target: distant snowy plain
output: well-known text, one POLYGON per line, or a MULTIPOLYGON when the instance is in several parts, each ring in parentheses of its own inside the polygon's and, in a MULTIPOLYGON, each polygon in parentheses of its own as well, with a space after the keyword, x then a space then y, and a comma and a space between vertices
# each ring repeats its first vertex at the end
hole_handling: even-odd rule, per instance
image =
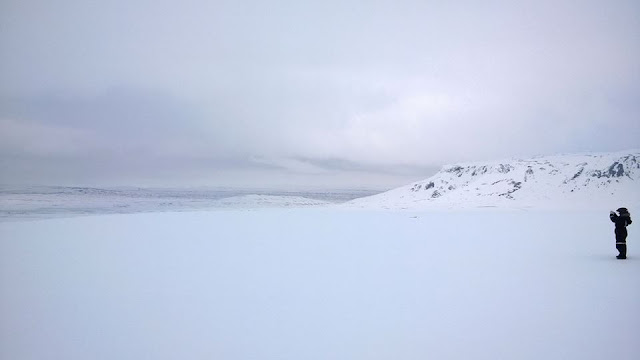
POLYGON ((294 208, 319 206, 338 203, 378 193, 379 191, 356 189, 302 191, 298 190, 277 191, 264 189, 162 189, 136 188, 103 188, 46 186, 0 186, 0 221, 33 220, 94 215, 176 211, 248 209, 293 207, 294 208))
POLYGON ((640 245, 634 225, 629 226, 629 259, 617 261, 612 227, 607 210, 555 210, 489 209, 394 211, 366 210, 333 205, 313 208, 281 208, 91 216, 46 220, 1 222, 0 230, 0 359, 308 359, 610 359, 625 360, 638 359, 640 328, 640 245))

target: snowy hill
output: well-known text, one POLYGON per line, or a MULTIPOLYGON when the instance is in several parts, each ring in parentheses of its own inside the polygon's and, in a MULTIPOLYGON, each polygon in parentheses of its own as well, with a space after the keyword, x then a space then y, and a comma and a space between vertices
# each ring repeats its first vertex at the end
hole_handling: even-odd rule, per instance
POLYGON ((352 201, 347 205, 358 207, 376 207, 402 209, 411 209, 453 207, 581 207, 614 209, 621 206, 629 206, 640 203, 640 149, 626 152, 574 154, 536 157, 529 159, 515 159, 503 161, 448 165, 431 178, 380 194, 352 201))

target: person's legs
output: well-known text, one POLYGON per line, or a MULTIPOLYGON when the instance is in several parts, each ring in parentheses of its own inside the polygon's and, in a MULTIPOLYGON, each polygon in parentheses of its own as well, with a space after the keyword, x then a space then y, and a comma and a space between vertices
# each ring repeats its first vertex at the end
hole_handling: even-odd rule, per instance
POLYGON ((619 259, 625 259, 626 257, 627 248, 626 243, 618 243, 617 242, 616 247, 619 252, 619 255, 616 257, 619 259))
POLYGON ((616 242, 616 247, 620 254, 616 257, 620 259, 625 259, 627 250, 626 241, 627 233, 626 228, 616 228, 615 230, 616 242))

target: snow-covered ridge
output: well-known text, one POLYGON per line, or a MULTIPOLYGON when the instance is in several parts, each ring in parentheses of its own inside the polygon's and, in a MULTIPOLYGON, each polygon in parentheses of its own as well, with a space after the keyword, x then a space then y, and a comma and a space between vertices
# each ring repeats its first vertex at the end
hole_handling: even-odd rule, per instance
POLYGON ((490 162, 478 162, 443 166, 441 171, 432 177, 412 184, 377 195, 352 201, 349 205, 360 207, 406 208, 441 207, 514 206, 519 207, 596 207, 607 206, 612 208, 623 205, 640 204, 640 184, 637 180, 640 176, 640 149, 625 152, 574 154, 536 157, 529 159, 518 159, 490 162))

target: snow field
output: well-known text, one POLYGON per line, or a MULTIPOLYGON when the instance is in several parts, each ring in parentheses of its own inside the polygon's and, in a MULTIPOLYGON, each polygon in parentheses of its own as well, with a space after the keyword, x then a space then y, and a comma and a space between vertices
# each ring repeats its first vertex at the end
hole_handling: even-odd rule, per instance
POLYGON ((457 211, 388 212, 326 208, 311 208, 96 216, 38 221, 0 223, 0 341, 0 359, 472 359, 636 359, 640 351, 640 291, 637 276, 640 272, 640 250, 634 225, 629 226, 629 260, 616 260, 612 225, 606 211, 533 211, 485 209, 457 211))

